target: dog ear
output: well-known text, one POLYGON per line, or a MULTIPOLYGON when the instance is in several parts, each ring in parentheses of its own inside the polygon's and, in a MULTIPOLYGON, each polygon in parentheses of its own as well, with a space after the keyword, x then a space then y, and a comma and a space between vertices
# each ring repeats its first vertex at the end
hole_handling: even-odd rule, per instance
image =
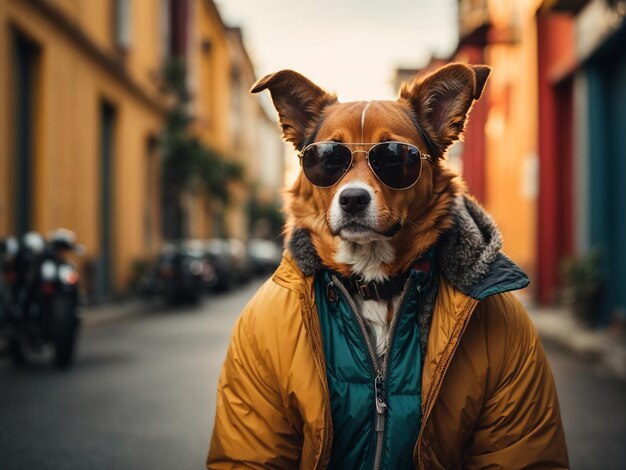
POLYGON ((252 86, 250 91, 254 94, 269 88, 275 108, 278 112, 284 138, 293 144, 297 149, 301 149, 309 133, 312 132, 324 108, 337 101, 336 96, 323 90, 305 77, 292 70, 283 70, 263 77, 252 86))
POLYGON ((489 66, 479 65, 467 65, 459 63, 455 63, 443 67, 422 79, 416 78, 412 84, 405 83, 401 88, 399 100, 407 100, 417 116, 418 121, 424 128, 441 157, 446 150, 454 141, 458 140, 464 129, 468 114, 474 101, 480 98, 491 70, 489 66))

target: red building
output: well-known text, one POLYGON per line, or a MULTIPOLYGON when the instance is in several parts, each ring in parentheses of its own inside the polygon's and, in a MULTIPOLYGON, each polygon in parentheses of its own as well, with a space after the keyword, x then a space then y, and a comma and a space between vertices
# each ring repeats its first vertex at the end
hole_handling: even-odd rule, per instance
POLYGON ((559 266, 564 257, 571 255, 574 249, 573 178, 573 73, 575 65, 574 24, 571 15, 540 9, 537 14, 538 97, 539 101, 538 128, 539 184, 537 211, 537 273, 536 296, 539 303, 546 304, 558 300, 559 280, 559 266))

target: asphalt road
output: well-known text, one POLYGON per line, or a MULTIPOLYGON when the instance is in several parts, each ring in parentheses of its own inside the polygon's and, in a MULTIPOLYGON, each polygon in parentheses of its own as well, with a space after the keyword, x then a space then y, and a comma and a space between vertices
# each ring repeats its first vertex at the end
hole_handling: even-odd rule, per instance
MULTIPOLYGON (((79 358, 74 370, 62 374, 42 363, 23 369, 15 368, 0 360, 0 470, 115 469, 202 469, 214 417, 216 384, 231 329, 238 313, 260 284, 255 282, 236 292, 209 299, 199 307, 171 311, 160 308, 117 322, 86 330, 82 337, 79 358)), ((573 357, 568 352, 546 345, 557 382, 573 469, 626 469, 626 385, 607 377, 589 361, 573 357)))
POLYGON ((77 364, 73 370, 61 374, 44 363, 18 370, 5 363, 0 366, 0 470, 37 470, 203 469, 214 417, 216 386, 231 330, 237 315, 261 283, 253 282, 238 291, 207 299, 201 306, 171 311, 158 306, 152 311, 100 327, 86 330, 82 336, 77 364))

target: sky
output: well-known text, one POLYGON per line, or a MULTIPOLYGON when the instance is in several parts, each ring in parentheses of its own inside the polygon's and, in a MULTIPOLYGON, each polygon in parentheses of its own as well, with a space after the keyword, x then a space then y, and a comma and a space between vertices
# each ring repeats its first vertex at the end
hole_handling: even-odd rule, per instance
POLYGON ((254 63, 258 78, 278 70, 290 68, 303 74, 323 88, 337 93, 341 101, 373 99, 395 99, 397 91, 392 88, 393 71, 398 67, 419 67, 426 64, 432 55, 447 55, 456 47, 457 33, 456 0, 215 0, 227 26, 242 26, 246 47, 254 63))

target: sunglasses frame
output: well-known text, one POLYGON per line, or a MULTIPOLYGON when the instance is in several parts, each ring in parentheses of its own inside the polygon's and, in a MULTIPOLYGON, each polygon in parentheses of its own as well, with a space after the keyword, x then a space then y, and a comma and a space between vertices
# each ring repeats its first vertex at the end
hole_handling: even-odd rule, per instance
POLYGON ((426 160, 432 164, 434 159, 428 154, 422 153, 417 146, 406 142, 398 141, 387 141, 372 143, 349 143, 330 141, 321 141, 319 142, 314 142, 305 146, 298 154, 300 165, 302 168, 304 154, 308 148, 321 144, 334 144, 342 146, 346 148, 351 152, 351 156, 348 168, 346 170, 336 182, 328 186, 320 186, 313 183, 303 171, 303 172, 308 181, 315 186, 323 189, 332 187, 341 181, 354 165, 354 153, 365 153, 367 164, 370 170, 380 182, 390 189, 395 190, 404 190, 409 189, 417 183, 421 177, 422 171, 422 160, 426 160), (419 154, 420 164, 420 172, 418 177, 411 185, 401 188, 393 188, 383 181, 381 179, 372 168, 369 158, 371 150, 377 146, 384 144, 400 144, 415 148, 419 154), (350 146, 371 146, 366 150, 353 150, 350 146))

